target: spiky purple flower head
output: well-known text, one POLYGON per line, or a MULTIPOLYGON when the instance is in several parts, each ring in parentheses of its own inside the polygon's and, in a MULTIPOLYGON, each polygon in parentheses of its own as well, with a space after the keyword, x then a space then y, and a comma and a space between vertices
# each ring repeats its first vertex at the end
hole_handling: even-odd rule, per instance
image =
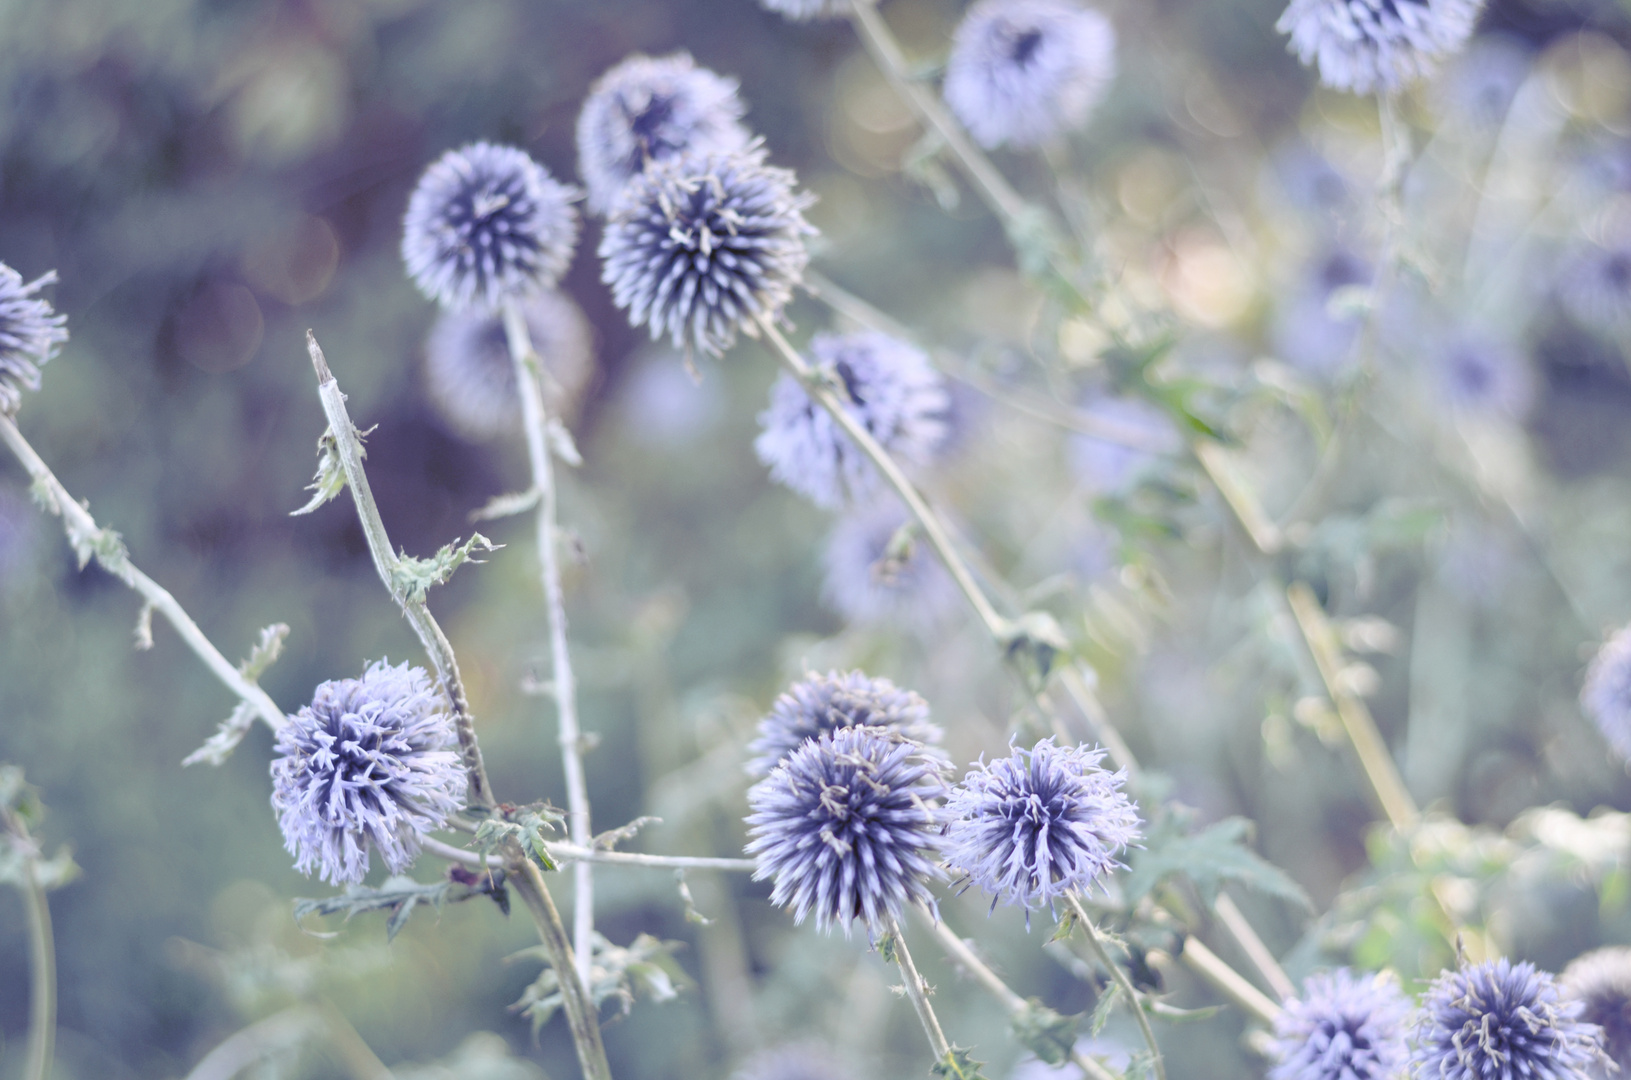
POLYGON ((746 764, 750 775, 765 776, 807 740, 842 729, 861 726, 883 728, 922 745, 924 752, 937 755, 943 731, 929 720, 929 704, 916 693, 896 687, 888 678, 872 678, 858 670, 841 673, 833 670, 824 675, 811 672, 776 699, 769 713, 758 722, 759 735, 748 748, 755 756, 746 764))
POLYGON ((21 405, 21 394, 24 389, 36 391, 40 388, 40 366, 50 360, 68 336, 65 326, 66 316, 54 312, 49 302, 34 295, 44 286, 58 280, 53 270, 26 284, 18 271, 0 262, 0 414, 15 414, 21 405))
POLYGON ((745 851, 758 860, 754 880, 773 878, 772 903, 793 908, 796 924, 814 912, 817 928, 824 931, 839 923, 848 937, 856 918, 874 932, 898 916, 906 902, 932 902, 927 883, 945 876, 935 861, 946 816, 936 803, 945 793, 940 762, 925 755, 917 743, 886 727, 846 727, 805 742, 748 792, 750 839, 745 851))
POLYGON ((555 181, 546 169, 519 148, 480 142, 449 151, 427 168, 411 196, 405 216, 402 254, 409 276, 426 296, 454 310, 478 304, 495 306, 507 297, 523 296, 553 286, 568 267, 577 240, 579 224, 575 206, 578 190, 555 181))
POLYGON ((417 857, 422 836, 441 827, 461 803, 467 786, 452 721, 443 697, 422 668, 379 661, 368 667, 361 678, 329 681, 318 685, 311 705, 302 708, 278 733, 271 770, 274 788, 271 800, 296 869, 309 875, 316 868, 324 880, 334 884, 362 881, 370 866, 369 846, 375 848, 393 874, 407 869, 417 857))
POLYGON ((718 355, 734 343, 738 331, 760 316, 774 320, 788 302, 809 258, 804 238, 814 232, 802 215, 814 199, 796 189, 792 171, 768 166, 756 142, 737 152, 717 154, 684 154, 652 165, 630 181, 607 222, 598 251, 603 260, 602 279, 611 287, 616 305, 628 312, 632 326, 648 326, 653 340, 666 333, 675 347, 718 355))
MULTIPOLYGON (((845 16, 851 10, 852 0, 759 0, 761 6, 768 10, 776 12, 793 21, 806 21, 819 18, 832 18, 845 16)), ((860 0, 860 2, 875 3, 877 0, 860 0)))
POLYGON ((1631 763, 1631 625, 1615 633, 1601 647, 1588 667, 1580 696, 1583 711, 1593 720, 1614 753, 1624 762, 1631 763))
POLYGON ((748 130, 739 122, 745 110, 737 94, 738 82, 697 66, 687 52, 656 58, 635 53, 604 73, 591 87, 578 118, 576 134, 580 172, 587 189, 587 206, 595 214, 609 212, 628 182, 650 164, 688 152, 706 153, 739 150, 751 140, 748 130))
POLYGON ((1288 1001, 1274 1025, 1274 1055, 1278 1063, 1269 1071, 1269 1080, 1391 1080, 1400 1074, 1409 1057, 1406 1026, 1412 1006, 1395 979, 1379 974, 1357 975, 1345 968, 1327 973, 1317 973, 1304 981, 1301 997, 1288 1001))
POLYGON ((1121 789, 1126 771, 1109 772, 1100 766, 1105 751, 1081 746, 1057 748, 1050 736, 1028 750, 1015 746, 1009 756, 987 763, 982 758, 952 791, 945 808, 950 820, 946 841, 946 863, 998 901, 1036 911, 1070 892, 1084 892, 1119 863, 1116 857, 1138 838, 1138 810, 1121 789))
POLYGON ((918 537, 901 531, 913 520, 897 499, 882 498, 838 518, 823 554, 824 576, 822 594, 832 610, 853 623, 893 622, 932 630, 958 609, 962 601, 956 586, 936 554, 918 537))
POLYGON ((968 10, 955 34, 944 83, 944 100, 976 141, 990 150, 1001 145, 1030 148, 1083 125, 1106 91, 1115 74, 1115 32, 1105 16, 1068 0, 981 0, 968 10))
POLYGON ((1589 244, 1577 248, 1568 259, 1557 280, 1558 295, 1569 314, 1583 326, 1610 336, 1618 336, 1631 326, 1631 238, 1617 237, 1605 245, 1589 244))
POLYGON ((1395 92, 1431 72, 1439 60, 1460 50, 1465 44, 1482 9, 1484 0, 1292 0, 1276 24, 1277 31, 1290 35, 1289 47, 1305 65, 1317 64, 1320 79, 1326 86, 1359 94, 1395 92))
POLYGON ((1631 1066, 1631 948, 1607 947, 1588 952, 1572 961, 1559 977, 1558 982, 1565 997, 1583 1003, 1580 1020, 1602 1027, 1605 1056, 1619 1068, 1612 1073, 1602 1061, 1590 1072, 1595 1080, 1607 1080, 1611 1076, 1623 1076, 1631 1066))
MULTIPOLYGON (((455 431, 474 441, 516 433, 522 424, 515 373, 501 311, 478 307, 443 312, 426 339, 426 388, 432 404, 455 431)), ((528 297, 519 304, 534 350, 542 362, 542 386, 549 415, 559 418, 574 412, 592 367, 591 330, 581 308, 569 297, 551 289, 528 297)))
POLYGON ((1526 962, 1513 965, 1506 957, 1442 972, 1424 996, 1415 1023, 1411 1061, 1412 1076, 1428 1080, 1587 1080, 1594 1063, 1602 1060, 1601 1027, 1579 1020, 1584 1005, 1561 997, 1553 976, 1526 962))
MULTIPOLYGON (((820 334, 808 346, 812 365, 832 378, 847 411, 894 457, 910 465, 927 465, 947 433, 950 400, 941 378, 921 349, 880 332, 865 331, 843 335, 820 334)), ((882 481, 874 465, 791 375, 785 374, 772 386, 769 407, 759 417, 762 430, 754 444, 760 460, 771 468, 772 477, 827 509, 866 499, 877 491, 882 481)))

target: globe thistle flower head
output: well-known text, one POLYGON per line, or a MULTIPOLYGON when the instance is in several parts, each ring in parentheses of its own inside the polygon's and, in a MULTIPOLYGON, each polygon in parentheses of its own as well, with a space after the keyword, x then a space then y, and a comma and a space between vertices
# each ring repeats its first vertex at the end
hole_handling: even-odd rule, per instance
MULTIPOLYGON (((808 21, 813 19, 842 17, 851 10, 851 0, 758 0, 763 8, 780 14, 791 21, 808 21)), ((861 0, 861 2, 876 2, 876 0, 861 0)))
POLYGON ((1598 651, 1587 670, 1580 697, 1583 710, 1594 722, 1614 753, 1624 762, 1631 763, 1631 625, 1615 633, 1598 651))
MULTIPOLYGON (((948 432, 949 396, 939 375, 921 349, 879 332, 866 331, 844 335, 818 334, 810 343, 811 362, 838 383, 845 408, 892 456, 910 465, 927 465, 948 432)), ((812 401, 798 381, 785 373, 772 388, 769 408, 759 415, 762 431, 754 442, 759 459, 771 469, 772 477, 825 508, 839 508, 852 501, 862 501, 878 491, 882 480, 873 464, 825 410, 812 401)))
POLYGON ((734 153, 684 154, 653 164, 630 181, 608 219, 598 252, 603 260, 602 279, 611 287, 616 305, 628 312, 632 326, 648 326, 653 341, 665 333, 675 347, 718 355, 733 344, 738 331, 760 317, 775 319, 788 302, 809 258, 804 239, 815 232, 802 217, 813 198, 796 190, 793 172, 767 165, 756 142, 734 153))
POLYGON ((523 296, 553 286, 569 265, 578 236, 577 190, 554 180, 545 169, 519 148, 478 142, 446 153, 426 170, 411 196, 405 216, 402 254, 409 276, 426 296, 452 309, 475 305, 496 306, 507 297, 523 296))
POLYGON ((857 918, 872 932, 881 928, 909 902, 932 902, 927 882, 944 877, 935 861, 945 817, 936 802, 944 793, 940 762, 922 754, 920 745, 887 727, 846 727, 805 742, 786 757, 767 778, 749 790, 750 839, 745 851, 758 860, 754 880, 774 879, 771 902, 793 908, 796 924, 813 913, 819 931, 839 924, 848 936, 857 918))
MULTIPOLYGON (((521 416, 515 373, 501 311, 479 307, 443 312, 426 341, 425 385, 432 404, 455 432, 472 440, 482 440, 520 432, 521 416)), ((544 404, 552 417, 568 416, 575 411, 592 369, 591 331, 582 310, 568 296, 552 290, 530 296, 519 304, 534 350, 542 362, 544 404)))
POLYGON ((1079 483, 1092 493, 1103 495, 1124 495, 1159 466, 1164 458, 1176 454, 1182 447, 1181 439, 1167 415, 1158 407, 1140 399, 1101 395, 1080 406, 1079 413, 1103 435, 1073 434, 1067 442, 1068 461, 1079 483))
POLYGON ((918 744, 922 752, 938 757, 942 730, 930 721, 927 702, 916 693, 896 687, 889 679, 870 677, 860 671, 830 672, 824 675, 810 673, 777 698, 769 713, 759 721, 759 735, 748 748, 755 756, 746 765, 751 776, 765 776, 806 741, 842 729, 861 727, 881 728, 918 744))
POLYGON ((1631 243, 1620 237, 1606 246, 1586 245, 1576 250, 1560 273, 1557 285, 1559 297, 1568 313, 1581 325, 1609 336, 1617 336, 1631 326, 1631 243))
POLYGON ((658 59, 635 53, 604 73, 591 87, 578 119, 576 135, 580 169, 587 191, 587 206, 592 213, 605 214, 630 180, 653 162, 666 160, 684 152, 708 153, 738 150, 751 141, 747 129, 739 122, 745 110, 737 94, 738 82, 697 66, 689 54, 682 52, 658 59))
POLYGON ((1314 975, 1305 980, 1301 997, 1288 1001, 1274 1025, 1274 1055, 1278 1062, 1269 1073, 1269 1080, 1390 1080, 1400 1074, 1409 1057, 1406 1026, 1412 1007, 1395 980, 1382 975, 1357 975, 1344 968, 1314 975))
POLYGON ((1412 1075, 1453 1080, 1584 1080, 1601 1057, 1602 1028, 1579 1019, 1583 1004, 1562 998, 1552 975, 1526 963, 1514 964, 1503 958, 1442 972, 1425 995, 1416 1018, 1411 1059, 1412 1075))
POLYGON ((901 530, 913 520, 897 500, 885 498, 842 516, 835 525, 823 554, 824 574, 822 594, 831 609, 851 623, 897 623, 924 630, 935 629, 960 608, 961 598, 956 586, 936 554, 921 539, 901 530))
POLYGON ((370 866, 369 846, 376 850, 393 874, 407 869, 418 855, 422 836, 441 827, 461 803, 467 786, 452 721, 443 697, 423 669, 379 661, 367 668, 362 678, 327 681, 318 686, 311 704, 302 708, 278 733, 271 770, 273 785, 272 803, 296 869, 309 875, 315 868, 324 880, 334 884, 362 881, 370 866))
POLYGON ((1435 357, 1435 374, 1440 396, 1453 407, 1469 413, 1504 416, 1522 420, 1534 403, 1535 381, 1526 356, 1506 343, 1475 332, 1457 334, 1442 344, 1435 357))
POLYGON ((1289 47, 1305 65, 1317 64, 1320 80, 1328 87, 1360 94, 1391 93, 1430 73, 1441 58, 1459 52, 1470 36, 1484 0, 1292 0, 1276 24, 1277 31, 1290 35, 1289 47))
POLYGON ((1596 1080, 1623 1075, 1631 1066, 1631 948, 1609 947, 1586 953, 1572 961, 1559 977, 1559 984, 1564 996, 1583 1004, 1580 1020, 1600 1026, 1603 1032, 1603 1046, 1607 1060, 1617 1066, 1617 1072, 1611 1072, 1605 1062, 1600 1062, 1589 1074, 1596 1080))
POLYGON ((993 897, 993 909, 998 901, 1033 911, 1052 904, 1069 893, 1084 892, 1119 863, 1116 857, 1138 838, 1137 808, 1120 789, 1126 780, 1125 771, 1109 772, 1100 766, 1105 751, 1080 746, 1057 748, 1050 736, 1028 750, 1015 746, 1009 755, 989 763, 980 760, 947 797, 946 862, 993 897))
POLYGON ((49 302, 36 296, 40 288, 57 280, 54 270, 26 284, 18 271, 0 262, 0 414, 15 414, 20 407, 22 390, 38 391, 40 384, 40 367, 52 358, 67 339, 66 316, 54 312, 49 302))
POLYGON ((1037 146, 1062 133, 1081 127, 1104 95, 1115 74, 1115 32, 1107 18, 1070 0, 981 0, 969 10, 955 33, 944 82, 944 100, 976 141, 989 150, 1005 144, 1020 148, 1037 146))

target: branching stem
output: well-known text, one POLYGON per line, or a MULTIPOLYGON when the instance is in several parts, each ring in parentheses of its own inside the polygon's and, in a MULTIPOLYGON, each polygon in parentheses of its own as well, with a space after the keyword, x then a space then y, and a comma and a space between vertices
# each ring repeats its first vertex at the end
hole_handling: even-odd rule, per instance
POLYGON ((509 865, 510 880, 514 882, 535 922, 562 989, 564 1008, 585 1080, 612 1080, 600 1032, 597 1010, 585 991, 572 960, 573 951, 563 923, 538 866, 516 848, 509 865))
POLYGON ((1067 893, 1067 900, 1085 931, 1091 950, 1125 996, 1138 1024, 1147 1046, 1152 1056, 1152 1066, 1157 1080, 1166 1080, 1163 1058, 1145 1009, 1140 1000, 1140 996, 1123 969, 1109 954, 1090 916, 1074 893, 1067 893))

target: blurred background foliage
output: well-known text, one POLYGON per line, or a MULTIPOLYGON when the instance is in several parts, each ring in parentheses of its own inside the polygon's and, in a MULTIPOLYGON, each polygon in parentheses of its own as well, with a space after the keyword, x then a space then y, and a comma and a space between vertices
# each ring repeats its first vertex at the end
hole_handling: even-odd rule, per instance
MULTIPOLYGON (((1354 334, 1331 294, 1371 273, 1379 134, 1368 102, 1314 90, 1273 29, 1279 0, 1113 2, 1121 76, 1092 126, 1063 151, 1061 191, 1040 159, 998 155, 1021 189, 1081 212, 1132 303, 1171 307, 1186 335, 1167 365, 1223 387, 1209 411, 1244 446, 1243 467, 1274 513, 1296 512, 1296 572, 1315 582, 1362 664, 1352 667, 1417 798, 1444 810, 1414 858, 1383 834, 1275 595, 1197 472, 1168 453, 1107 466, 1096 448, 972 388, 1072 409, 1108 377, 1094 325, 1061 317, 1018 273, 1000 226, 941 169, 914 157, 918 128, 842 22, 791 25, 747 0, 207 0, 0 0, 0 258, 30 277, 55 267, 73 338, 19 418, 29 440, 230 657, 245 655, 261 625, 289 623, 288 650, 263 683, 287 711, 374 658, 421 659, 378 582, 347 502, 295 519, 323 423, 301 335, 314 327, 369 439, 369 473, 395 543, 418 555, 469 532, 468 513, 526 480, 520 443, 465 443, 429 407, 422 386, 423 339, 435 313, 403 277, 397 248, 407 192, 435 155, 476 138, 521 144, 559 176, 574 178, 573 121, 588 83, 627 53, 678 51, 741 81, 749 122, 814 193, 820 271, 925 336, 959 381, 956 450, 926 482, 994 572, 1062 619, 1128 742, 1207 823, 1240 814, 1256 822, 1255 846, 1308 891, 1319 914, 1254 894, 1240 900, 1296 975, 1334 957, 1430 976, 1448 953, 1429 894, 1449 895, 1493 944, 1556 969, 1584 948, 1631 935, 1623 818, 1546 815, 1631 807, 1631 783, 1576 708, 1579 673, 1605 631, 1631 618, 1631 388, 1624 343, 1571 319, 1553 286, 1571 242, 1606 238, 1631 208, 1631 6, 1603 0, 1497 0, 1481 24, 1542 75, 1560 129, 1542 157, 1504 156, 1475 111, 1504 85, 1485 68, 1453 68, 1406 103, 1424 149, 1406 187, 1408 273, 1379 325, 1381 376, 1311 514, 1297 503, 1333 410, 1354 387, 1336 372, 1354 334), (1433 358, 1441 329, 1428 307, 1501 331, 1524 355, 1521 423, 1457 413, 1433 358), (1478 195, 1519 203, 1534 188, 1563 192, 1486 310, 1431 272, 1456 260, 1478 195)), ((292 871, 268 805, 270 737, 259 727, 221 769, 179 766, 234 704, 164 626, 149 653, 131 648, 138 600, 97 568, 82 571, 11 461, 0 465, 0 759, 22 765, 51 808, 43 840, 70 844, 84 877, 53 896, 61 969, 60 1077, 177 1077, 248 1021, 338 1013, 382 1059, 407 1076, 574 1076, 566 1033, 505 1012, 536 974, 529 926, 481 902, 420 914, 388 948, 378 918, 361 917, 327 941, 301 934, 289 901, 325 891, 292 871)), ((744 747, 755 719, 805 669, 859 665, 926 695, 958 761, 1001 751, 1021 705, 981 631, 962 612, 934 626, 848 627, 821 602, 826 516, 769 483, 750 446, 776 363, 749 341, 690 381, 677 358, 637 338, 600 285, 592 222, 565 285, 593 322, 598 363, 573 427, 586 463, 565 477, 564 517, 576 535, 567 595, 586 725, 601 741, 587 763, 598 829, 656 814, 637 845, 662 853, 737 854, 742 842, 744 747)), ((613 941, 678 940, 679 997, 636 1007, 607 1031, 613 1071, 631 1077, 722 1076, 754 1048, 798 1037, 828 1041, 864 1076, 917 1075, 925 1062, 910 1013, 863 942, 822 938, 767 905, 768 885, 696 872, 686 882, 709 926, 692 923, 670 872, 600 869, 599 928, 613 941)), ((548 671, 528 521, 483 526, 505 548, 432 596, 462 663, 500 797, 564 801, 549 708, 522 688, 548 671)), ((1039 929, 970 895, 945 909, 1025 994, 1080 1012, 1094 997, 1039 929)), ((998 1015, 935 956, 922 956, 947 1027, 1005 1074, 1018 1053, 998 1015)), ((1164 1029, 1174 1075, 1259 1076, 1235 1014, 1164 1029)), ((27 1007, 22 906, 0 901, 0 1076, 19 1068, 27 1007)), ((889 0, 884 13, 925 71, 939 62, 962 7, 951 0, 889 0)), ((275 1075, 346 1076, 344 1034, 271 1058, 275 1075)), ((833 321, 826 306, 803 299, 789 312, 801 335, 833 321)), ((1174 1003, 1208 1005, 1209 991, 1172 970, 1174 1003)))

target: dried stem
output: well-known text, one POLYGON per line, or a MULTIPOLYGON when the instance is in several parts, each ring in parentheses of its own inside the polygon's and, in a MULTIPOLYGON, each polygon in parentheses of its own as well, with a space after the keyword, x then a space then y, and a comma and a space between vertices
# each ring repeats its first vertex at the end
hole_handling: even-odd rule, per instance
POLYGON ((945 1061, 951 1056, 951 1049, 928 998, 928 987, 918 972, 906 946, 897 921, 891 916, 884 930, 892 936, 896 959, 902 973, 905 992, 912 1004, 926 1035, 937 1062, 945 1061))
POLYGON ((236 695, 275 732, 287 721, 284 714, 267 693, 230 663, 215 647, 171 594, 133 564, 115 532, 100 527, 82 503, 75 500, 21 433, 12 418, 0 412, 0 436, 31 477, 35 490, 51 512, 61 517, 67 537, 82 560, 93 556, 102 567, 144 598, 148 606, 165 617, 185 643, 226 687, 236 695))
POLYGON ((1090 916, 1074 893, 1067 893, 1067 900, 1086 932, 1087 940, 1095 956, 1125 996, 1139 1026, 1144 1039, 1152 1057, 1152 1065, 1157 1080, 1166 1080, 1165 1070, 1162 1055, 1139 995, 1124 970, 1110 956, 1090 916))
MULTIPOLYGON (((592 845, 590 808, 582 757, 583 741, 578 722, 575 679, 568 648, 566 616, 556 540, 558 500, 548 436, 548 418, 540 381, 540 366, 524 316, 514 300, 504 302, 503 319, 519 393, 526 445, 538 502, 536 517, 538 561, 546 608, 552 663, 551 682, 558 718, 558 743, 562 758, 568 806, 568 833, 575 844, 586 849, 592 845)), ((594 914, 592 867, 585 859, 575 866, 574 942, 580 981, 590 983, 594 914)))
POLYGON ((1192 935, 1184 939, 1181 959, 1217 989, 1249 1013, 1265 1023, 1272 1026, 1282 1011, 1279 1006, 1238 974, 1198 939, 1192 935))

